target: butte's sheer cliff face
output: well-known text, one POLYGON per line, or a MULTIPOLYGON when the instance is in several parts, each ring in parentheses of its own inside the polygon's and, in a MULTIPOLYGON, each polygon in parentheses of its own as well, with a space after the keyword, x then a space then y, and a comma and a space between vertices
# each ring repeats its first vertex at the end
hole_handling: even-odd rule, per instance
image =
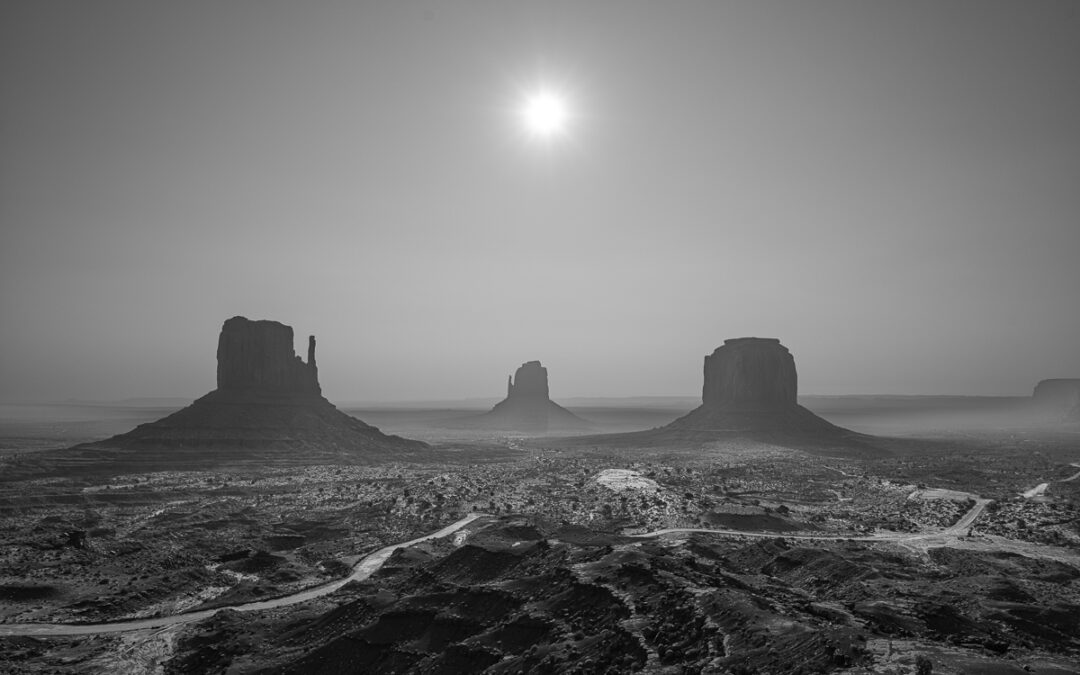
POLYGON ((204 460, 235 458, 226 451, 240 451, 254 454, 285 451, 289 461, 297 463, 327 459, 364 461, 365 457, 386 457, 427 447, 424 443, 385 434, 358 419, 341 412, 321 395, 315 358, 315 337, 309 336, 307 362, 295 354, 292 327, 273 321, 253 321, 239 316, 226 320, 219 336, 217 354, 217 388, 185 408, 162 419, 142 425, 129 432, 84 447, 138 449, 145 460, 167 463, 199 457, 204 460))
POLYGON ((275 392, 294 395, 321 395, 315 356, 315 337, 310 335, 308 345, 308 359, 306 363, 295 353, 292 327, 277 322, 265 320, 253 321, 239 316, 226 320, 219 336, 217 352, 217 389, 232 391, 258 390, 268 393, 275 392))
POLYGON ((528 361, 518 368, 508 384, 507 400, 536 400, 549 401, 548 373, 546 368, 542 366, 540 361, 528 361))
POLYGON ((566 432, 589 430, 592 425, 549 399, 548 370, 538 361, 529 361, 521 365, 508 381, 506 398, 500 402, 488 413, 455 421, 452 426, 462 428, 516 431, 529 433, 566 432))
POLYGON ((762 411, 791 409, 797 406, 797 377, 794 360, 790 352, 776 338, 731 338, 704 359, 703 407, 720 410, 740 411, 762 411))

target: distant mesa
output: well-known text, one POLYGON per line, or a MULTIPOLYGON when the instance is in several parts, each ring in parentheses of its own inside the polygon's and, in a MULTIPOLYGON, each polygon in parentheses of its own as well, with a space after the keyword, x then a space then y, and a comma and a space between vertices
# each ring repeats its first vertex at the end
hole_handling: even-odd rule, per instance
POLYGON ((853 447, 870 438, 832 424, 797 403, 797 375, 793 355, 775 338, 745 337, 725 340, 724 344, 704 359, 702 404, 686 415, 662 427, 644 431, 582 438, 585 443, 650 446, 700 443, 728 439, 745 438, 809 449, 853 447))
POLYGON ((518 368, 513 376, 508 376, 506 401, 519 400, 549 400, 549 390, 547 369, 541 365, 541 361, 528 361, 518 368))
POLYGON ((1032 398, 1032 403, 1038 417, 1043 421, 1053 423, 1063 423, 1080 422, 1080 378, 1063 379, 1044 379, 1035 386, 1032 398))
POLYGON ((288 457, 297 463, 331 457, 342 460, 412 451, 427 447, 421 442, 384 434, 376 428, 342 412, 322 396, 315 357, 316 337, 309 336, 307 362, 294 353, 293 328, 275 321, 253 321, 238 315, 224 322, 217 344, 217 388, 176 413, 106 440, 76 447, 85 448, 114 448, 164 451, 146 454, 164 461, 184 454, 193 458, 199 449, 214 450, 289 451, 288 457))
POLYGON ((535 433, 586 431, 593 428, 588 422, 550 400, 547 369, 538 361, 528 361, 518 368, 513 376, 508 377, 506 398, 495 405, 490 412, 480 415, 454 421, 450 426, 457 428, 486 429, 535 433))

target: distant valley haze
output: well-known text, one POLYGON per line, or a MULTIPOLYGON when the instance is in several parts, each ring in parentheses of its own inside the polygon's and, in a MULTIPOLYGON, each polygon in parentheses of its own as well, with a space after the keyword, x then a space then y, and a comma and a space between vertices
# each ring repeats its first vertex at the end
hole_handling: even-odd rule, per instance
POLYGON ((149 397, 194 399, 215 386, 213 351, 222 322, 235 314, 293 325, 299 354, 316 334, 324 395, 333 402, 498 401, 517 366, 538 359, 550 370, 551 398, 658 396, 700 397, 702 359, 729 337, 779 337, 797 358, 800 393, 1028 395, 1041 379, 1080 376, 1080 133, 1080 5, 1071 1, 755 2, 561 2, 546 3, 16 2, 0 8, 0 401, 120 400, 149 397))

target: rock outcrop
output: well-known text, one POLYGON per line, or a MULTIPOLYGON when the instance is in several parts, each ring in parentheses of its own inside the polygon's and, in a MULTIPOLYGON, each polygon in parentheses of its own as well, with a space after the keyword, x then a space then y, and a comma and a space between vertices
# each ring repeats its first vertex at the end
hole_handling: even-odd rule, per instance
POLYGON ((716 409, 753 411, 782 410, 797 406, 797 376, 793 356, 777 339, 748 337, 725 340, 724 345, 705 357, 704 368, 703 406, 716 409))
POLYGON ((849 432, 833 425, 799 405, 797 401, 797 375, 793 355, 775 338, 731 338, 705 358, 702 406, 663 428, 707 437, 740 432, 761 437, 798 436, 830 437, 849 432))
POLYGON ((512 378, 508 382, 507 400, 521 399, 526 400, 549 400, 548 372, 546 368, 542 366, 540 361, 528 361, 518 368, 512 378))
POLYGON ((1035 388, 1032 397, 1032 405, 1036 412, 1037 417, 1043 421, 1063 423, 1080 422, 1080 377, 1071 379, 1050 379, 1040 381, 1035 388))
POLYGON ((542 433, 590 430, 591 424, 550 400, 547 369, 538 361, 528 361, 517 369, 514 375, 508 378, 507 397, 493 407, 491 411, 482 415, 456 420, 447 425, 453 428, 467 428, 542 433))
POLYGON ((382 433, 378 429, 338 410, 322 396, 315 356, 315 337, 309 337, 306 363, 294 352, 292 327, 273 321, 252 321, 240 316, 225 321, 217 345, 217 388, 178 412, 107 440, 76 447, 139 450, 128 460, 163 465, 239 461, 252 457, 267 457, 299 464, 314 462, 362 462, 376 458, 397 459, 427 447, 424 443, 382 433))
POLYGON ((704 438, 742 434, 763 439, 817 440, 840 438, 853 433, 831 424, 797 403, 797 375, 793 355, 775 338, 746 337, 727 340, 710 355, 705 357, 703 398, 701 406, 663 428, 681 435, 694 435, 704 438))
POLYGON ((237 316, 225 321, 219 337, 217 355, 217 389, 231 391, 255 390, 296 395, 321 395, 315 358, 315 336, 309 336, 307 364, 295 353, 292 327, 277 322, 265 320, 253 321, 237 316))
POLYGON ((747 439, 815 451, 825 450, 833 454, 866 454, 875 452, 864 444, 870 438, 833 425, 797 403, 797 374, 793 357, 778 339, 747 337, 728 340, 704 359, 702 405, 666 426, 640 432, 582 437, 581 443, 646 447, 691 445, 731 439, 747 439))

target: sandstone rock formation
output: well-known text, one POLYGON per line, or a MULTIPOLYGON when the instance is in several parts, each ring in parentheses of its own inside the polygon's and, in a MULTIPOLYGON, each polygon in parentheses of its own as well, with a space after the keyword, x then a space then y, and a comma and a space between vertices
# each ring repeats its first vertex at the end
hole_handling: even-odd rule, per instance
POLYGON ((1038 417, 1044 421, 1051 422, 1080 422, 1080 378, 1073 379, 1051 379, 1040 381, 1035 388, 1032 397, 1032 403, 1038 417))
POLYGON ((549 400, 548 376, 547 369, 542 366, 540 361, 528 361, 517 369, 513 377, 509 379, 507 400, 519 399, 530 399, 549 400))
POLYGON ((547 369, 538 361, 528 361, 517 369, 514 375, 508 378, 507 397, 486 414, 455 421, 448 426, 457 428, 487 429, 539 433, 588 430, 592 427, 586 421, 550 400, 547 369))
POLYGON ((321 394, 315 357, 315 336, 309 336, 308 362, 304 363, 294 351, 293 329, 279 322, 264 320, 252 321, 240 316, 226 320, 219 337, 217 353, 217 389, 230 391, 253 390, 317 396, 321 394))
POLYGON ((841 454, 870 451, 862 443, 869 438, 831 424, 797 403, 797 374, 792 354, 775 338, 745 337, 728 340, 704 359, 702 404, 686 415, 662 427, 645 431, 580 438, 582 443, 647 447, 689 445, 728 439, 742 438, 816 451, 826 449, 841 454))
POLYGON ((705 357, 704 368, 703 406, 717 409, 736 410, 779 410, 797 406, 797 376, 793 356, 776 338, 750 338, 725 339, 724 345, 705 357))
POLYGON ((315 337, 309 337, 306 363, 294 352, 292 327, 273 321, 252 321, 240 316, 226 320, 220 333, 217 352, 217 388, 178 412, 107 440, 78 447, 136 449, 140 452, 128 459, 143 463, 214 462, 276 452, 278 458, 294 463, 329 460, 348 462, 384 457, 394 458, 426 447, 425 443, 384 434, 375 428, 338 410, 321 395, 315 356, 315 337))
POLYGON ((804 439, 840 436, 851 433, 826 421, 797 403, 797 376, 793 356, 776 338, 745 337, 727 340, 710 355, 705 357, 702 406, 663 428, 685 434, 707 437, 742 433, 761 438, 800 437, 804 439))

